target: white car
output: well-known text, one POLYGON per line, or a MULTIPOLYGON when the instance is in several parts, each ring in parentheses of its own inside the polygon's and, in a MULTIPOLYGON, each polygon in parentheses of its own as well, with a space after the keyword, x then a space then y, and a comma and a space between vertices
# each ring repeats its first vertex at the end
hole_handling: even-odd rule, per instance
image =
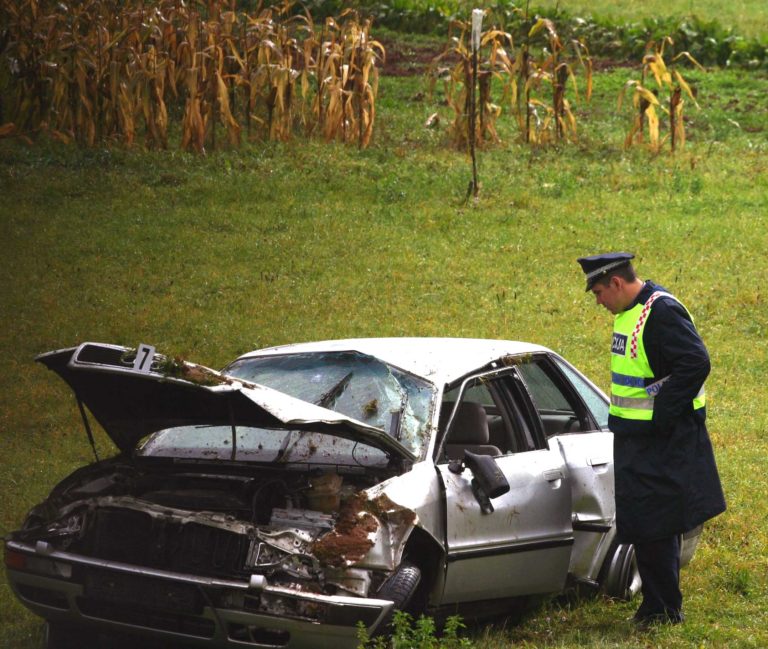
MULTIPOLYGON (((468 339, 384 338, 306 343, 263 349, 242 356, 219 372, 158 354, 147 344, 135 349, 92 343, 41 355, 37 360, 61 376, 75 393, 89 439, 95 417, 121 453, 80 469, 61 482, 6 541, 7 578, 21 602, 48 622, 47 648, 97 646, 101 635, 139 635, 143 646, 159 646, 331 648, 355 647, 358 622, 372 635, 385 631, 395 609, 440 616, 445 610, 471 617, 505 611, 522 596, 559 592, 577 584, 629 599, 640 587, 632 548, 615 540, 612 447, 606 395, 565 360, 545 347, 518 342, 468 339)), ((683 564, 690 559, 699 537, 696 531, 683 544, 683 564)))

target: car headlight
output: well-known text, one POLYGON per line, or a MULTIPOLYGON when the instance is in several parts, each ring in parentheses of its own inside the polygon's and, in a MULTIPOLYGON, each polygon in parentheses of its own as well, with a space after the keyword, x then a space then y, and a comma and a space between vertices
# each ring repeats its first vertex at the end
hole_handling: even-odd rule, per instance
POLYGON ((72 578, 72 568, 71 564, 47 558, 35 556, 13 550, 5 547, 5 565, 8 569, 33 573, 57 578, 68 579, 72 578))

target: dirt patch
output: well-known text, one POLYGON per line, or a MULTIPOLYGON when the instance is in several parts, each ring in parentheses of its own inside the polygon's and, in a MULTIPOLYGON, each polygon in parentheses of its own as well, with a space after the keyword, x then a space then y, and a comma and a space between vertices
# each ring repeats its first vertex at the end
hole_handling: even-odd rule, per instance
POLYGON ((381 73, 388 76, 413 76, 426 74, 433 60, 443 51, 445 46, 438 41, 425 43, 409 43, 406 35, 401 39, 384 38, 378 39, 386 50, 386 57, 381 73))
MULTIPOLYGON (((445 50, 446 43, 436 38, 434 42, 429 41, 417 43, 410 41, 407 34, 402 34, 400 38, 386 37, 378 38, 386 50, 386 57, 381 73, 388 76, 413 76, 426 74, 434 59, 445 50)), ((616 68, 624 68, 641 67, 638 62, 623 59, 595 58, 593 62, 594 71, 609 71, 616 68)), ((451 66, 458 62, 458 55, 450 55, 441 60, 440 65, 451 66)))
POLYGON ((386 521, 391 524, 401 526, 409 526, 414 524, 416 520, 416 515, 414 511, 402 507, 393 502, 386 494, 381 494, 372 501, 369 502, 369 510, 379 518, 386 521))
POLYGON ((383 494, 371 501, 367 499, 364 493, 359 493, 345 502, 339 513, 339 517, 333 530, 314 543, 311 551, 321 563, 333 567, 342 567, 351 565, 361 560, 375 544, 371 537, 379 528, 379 520, 395 526, 411 526, 417 518, 413 511, 400 507, 383 494))
POLYGON ((361 560, 373 546, 375 542, 368 537, 378 530, 379 524, 377 520, 370 512, 366 511, 368 502, 363 493, 359 493, 345 503, 340 511, 338 520, 333 530, 314 543, 312 549, 313 553, 321 563, 334 567, 346 566, 361 560))

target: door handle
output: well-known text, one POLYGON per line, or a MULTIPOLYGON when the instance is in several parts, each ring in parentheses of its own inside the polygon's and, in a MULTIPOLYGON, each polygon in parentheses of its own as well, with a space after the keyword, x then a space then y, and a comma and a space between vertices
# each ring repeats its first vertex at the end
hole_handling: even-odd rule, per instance
POLYGON ((543 474, 544 479, 549 482, 554 482, 558 480, 561 480, 564 476, 562 471, 558 469, 559 470, 553 470, 545 471, 543 474))

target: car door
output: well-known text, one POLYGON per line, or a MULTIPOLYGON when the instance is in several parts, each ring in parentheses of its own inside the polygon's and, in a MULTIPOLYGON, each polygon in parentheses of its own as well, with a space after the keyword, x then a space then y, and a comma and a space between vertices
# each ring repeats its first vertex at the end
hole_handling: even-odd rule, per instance
POLYGON ((569 571, 577 580, 596 581, 601 566, 603 554, 600 549, 613 525, 615 517, 613 458, 613 435, 607 428, 608 400, 599 390, 573 367, 554 354, 537 354, 516 367, 539 415, 550 448, 558 449, 564 460, 569 477, 573 507, 572 520, 575 542, 569 571))
POLYGON ((558 447, 550 448, 536 430, 532 420, 536 416, 514 368, 506 368, 472 377, 447 392, 444 399, 441 427, 445 436, 437 462, 444 489, 445 533, 447 560, 442 603, 446 604, 558 591, 564 586, 574 537, 571 522, 571 493, 565 463, 558 447), (493 511, 484 510, 472 486, 473 476, 468 468, 460 472, 451 471, 444 449, 460 446, 451 442, 456 438, 458 413, 463 404, 472 404, 473 409, 481 408, 485 413, 488 430, 472 439, 468 449, 481 454, 494 455, 496 464, 509 483, 509 491, 491 501, 493 511))

